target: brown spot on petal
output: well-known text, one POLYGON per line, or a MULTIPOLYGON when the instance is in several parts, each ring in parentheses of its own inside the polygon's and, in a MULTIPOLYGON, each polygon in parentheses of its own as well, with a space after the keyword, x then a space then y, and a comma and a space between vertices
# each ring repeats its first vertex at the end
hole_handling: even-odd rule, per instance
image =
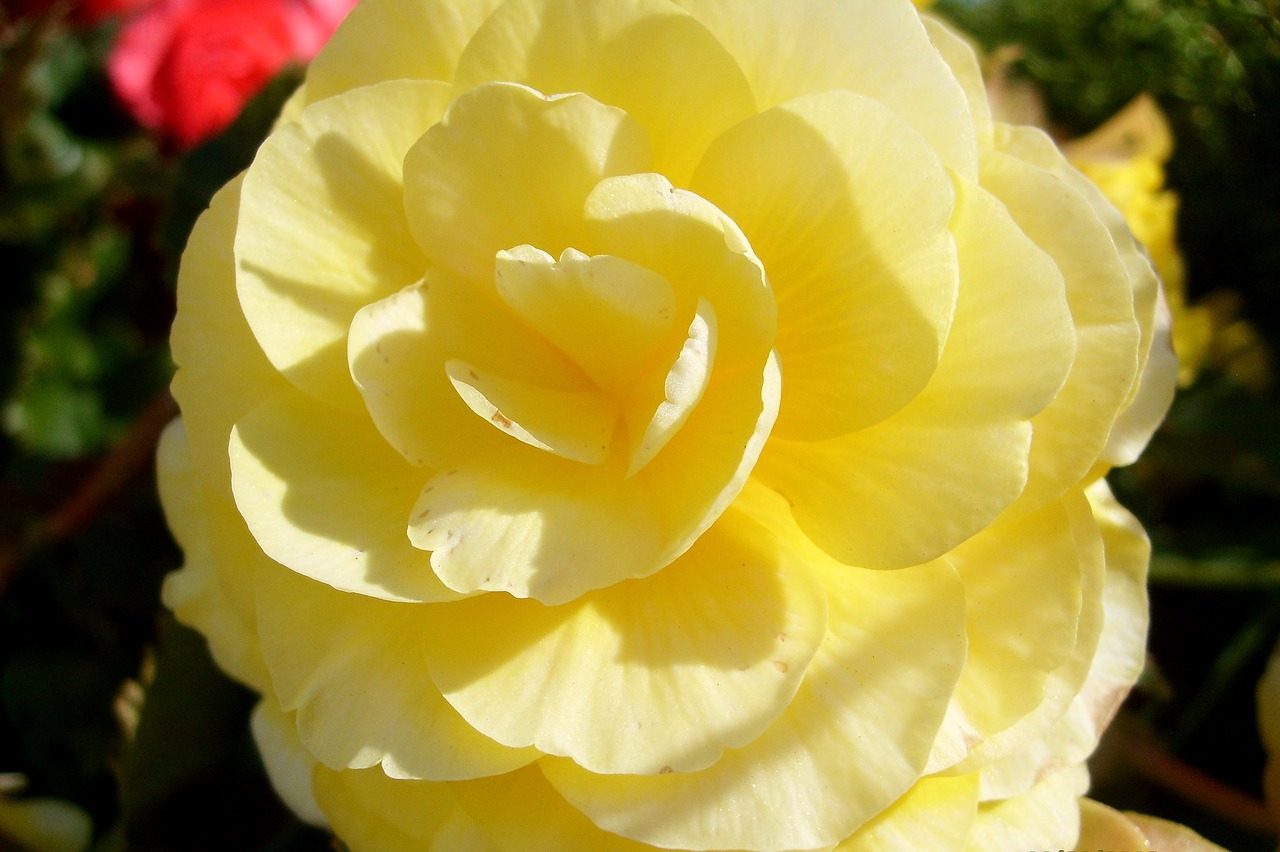
POLYGON ((789 669, 789 665, 785 662, 780 660, 776 660, 772 663, 779 673, 786 673, 789 669))
POLYGON ((673 768, 669 765, 665 765, 659 770, 659 774, 670 774, 673 772, 673 768))
POLYGON ((513 421, 500 412, 496 410, 490 419, 501 428, 508 429, 513 425, 513 421))

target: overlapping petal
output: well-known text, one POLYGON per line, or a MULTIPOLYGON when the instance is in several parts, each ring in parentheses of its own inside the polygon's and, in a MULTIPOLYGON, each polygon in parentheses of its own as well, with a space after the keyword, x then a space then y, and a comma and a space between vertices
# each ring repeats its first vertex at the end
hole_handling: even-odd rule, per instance
POLYGON ((536 751, 506 748, 473 729, 447 704, 420 663, 430 615, 422 606, 387 602, 340 592, 278 567, 258 573, 257 590, 261 601, 291 600, 289 609, 265 605, 260 608, 259 631, 262 651, 277 698, 284 709, 296 712, 298 737, 318 760, 333 769, 360 769, 381 764, 381 771, 393 777, 441 781, 503 773, 538 758, 536 751))
POLYGON ((826 594, 792 549, 779 548, 766 527, 733 509, 677 561, 653 578, 617 584, 557 608, 496 594, 445 607, 434 619, 427 655, 433 678, 449 702, 477 729, 510 746, 535 745, 546 753, 566 756, 590 772, 645 775, 706 769, 728 748, 741 747, 756 739, 788 706, 826 632, 826 594), (476 633, 476 624, 503 624, 502 633, 476 633))
POLYGON ((294 122, 280 127, 264 144, 245 178, 235 243, 236 281, 242 308, 260 346, 277 369, 306 392, 336 404, 359 406, 347 369, 346 333, 359 308, 419 280, 428 264, 411 237, 403 208, 402 162, 406 152, 439 118, 446 105, 447 86, 438 82, 390 81, 341 94, 311 107, 294 122))
POLYGON ((497 79, 521 83, 547 93, 583 92, 599 102, 615 105, 630 114, 645 128, 653 153, 654 168, 682 187, 705 146, 725 129, 755 112, 755 101, 740 68, 711 33, 675 5, 664 0, 636 0, 626 3, 598 3, 591 0, 515 0, 503 4, 475 35, 459 60, 455 81, 456 92, 497 79))
POLYGON ((431 571, 429 556, 414 548, 404 535, 404 526, 425 476, 386 445, 365 417, 317 401, 290 388, 264 403, 237 423, 230 442, 233 488, 238 509, 262 550, 273 559, 295 571, 338 589, 387 600, 433 601, 458 598, 431 571))
POLYGON ((827 589, 828 633, 795 696, 779 719, 748 746, 727 752, 716 764, 699 772, 646 775, 596 775, 565 759, 544 759, 543 768, 554 787, 602 828, 654 845, 687 849, 808 849, 834 845, 901 796, 920 775, 945 708, 949 686, 959 674, 965 647, 961 585, 950 567, 938 563, 890 573, 850 569, 828 558, 788 522, 785 503, 763 489, 751 488, 739 502, 778 536, 779 546, 791 548, 817 571, 827 589))

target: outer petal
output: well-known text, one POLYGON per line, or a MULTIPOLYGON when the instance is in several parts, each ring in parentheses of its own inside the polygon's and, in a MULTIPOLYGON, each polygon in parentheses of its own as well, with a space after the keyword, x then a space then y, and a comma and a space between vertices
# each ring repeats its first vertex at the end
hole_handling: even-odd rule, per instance
POLYGON ((463 849, 476 852, 495 852, 478 825, 460 807, 449 785, 441 782, 392 780, 377 769, 335 771, 322 766, 317 768, 315 778, 316 798, 343 844, 355 852, 386 852, 390 850, 423 850, 427 852, 452 852, 463 849))
POLYGON ((972 732, 985 739, 1007 728, 1043 702, 1050 675, 1070 657, 1077 644, 1078 623, 1082 609, 1082 575, 1088 568, 1088 554, 1079 553, 1071 525, 1071 507, 1056 502, 1034 515, 995 524, 949 554, 946 559, 954 565, 965 588, 969 655, 953 699, 963 707, 972 732))
POLYGON ((1115 466, 1124 466, 1135 461, 1149 442, 1170 408, 1175 393, 1180 366, 1173 344, 1173 316, 1162 292, 1159 297, 1150 350, 1133 399, 1117 420, 1102 454, 1103 461, 1115 466))
POLYGON ((1032 422, 1037 434, 1032 448, 1030 478, 1019 506, 1027 510, 1048 501, 1083 479, 1103 451, 1116 418, 1134 390, 1138 375, 1141 331, 1134 317, 1130 275, 1106 228, 1083 195, 1058 176, 1007 154, 989 151, 983 158, 982 184, 1007 206, 1020 227, 1055 260, 1065 279, 1067 297, 1077 332, 1077 352, 1072 371, 1057 398, 1032 422))
POLYGON ((272 363, 301 389, 324 400, 351 407, 360 405, 347 369, 346 335, 352 318, 361 307, 420 279, 427 263, 410 236, 403 210, 402 163, 406 150, 440 117, 446 103, 447 86, 435 82, 395 81, 350 92, 309 107, 295 123, 281 127, 265 141, 245 178, 235 249, 240 300, 254 333, 272 363))
POLYGON ((779 331, 777 347, 786 372, 787 390, 777 428, 779 436, 806 439, 830 437, 883 420, 915 396, 934 372, 952 316, 958 282, 954 244, 947 227, 955 201, 951 183, 935 154, 910 126, 874 100, 846 92, 831 92, 794 100, 739 124, 715 142, 695 172, 693 188, 722 208, 741 227, 765 266, 778 301, 779 331))
POLYGON ((923 777, 893 805, 836 847, 835 852, 900 852, 904 850, 945 850, 962 848, 971 831, 978 806, 978 779, 975 774, 950 777, 923 777))
POLYGON ((236 503, 254 537, 268 556, 293 570, 343 590, 390 600, 430 601, 456 599, 457 595, 442 585, 431 570, 428 557, 412 546, 404 532, 404 524, 425 476, 386 445, 365 417, 325 405, 290 388, 253 411, 236 425, 230 447, 236 503))
POLYGON ((328 822, 315 799, 312 776, 317 763, 315 757, 306 750, 298 736, 292 714, 284 713, 274 696, 266 695, 255 707, 250 719, 250 726, 269 779, 283 802, 304 821, 319 827, 328 827, 328 822))
POLYGON ((310 64, 307 74, 307 102, 312 103, 355 88, 396 79, 452 81, 458 58, 484 19, 500 4, 500 0, 408 0, 368 0, 357 5, 330 39, 326 47, 310 64))
POLYGON ((504 4, 484 25, 466 49, 459 63, 456 84, 458 91, 496 79, 523 83, 546 93, 582 92, 599 101, 622 108, 645 126, 653 152, 655 169, 682 187, 703 149, 721 131, 756 111, 751 92, 736 63, 701 25, 664 0, 636 0, 626 3, 600 3, 593 0, 513 0, 504 4))
POLYGON ((1013 798, 986 803, 979 808, 968 844, 963 848, 968 852, 987 852, 1006 849, 1075 849, 1080 830, 1080 812, 1078 798, 1088 787, 1088 771, 1083 765, 1063 769, 1047 776, 1028 792, 1013 798))
POLYGON ((1128 403, 1103 451, 1107 462, 1114 464, 1128 464, 1136 460, 1169 409, 1179 375, 1170 337, 1170 315, 1151 258, 1130 229, 1122 212, 1108 199, 1100 186, 1071 166, 1051 139, 1036 128, 1000 127, 995 138, 1001 149, 1050 171, 1083 196, 1111 235, 1127 274, 1140 336, 1138 346, 1138 372, 1142 378, 1130 388, 1128 403))
POLYGON ((495 593, 441 608, 431 623, 434 637, 428 652, 433 677, 449 702, 477 729, 507 745, 534 745, 546 753, 565 755, 591 772, 643 774, 704 769, 726 749, 748 744, 788 706, 826 630, 825 593, 794 552, 778 548, 766 528, 731 508, 684 556, 652 578, 618 584, 556 608, 495 593))
POLYGON ((1066 510, 1079 561, 1080 607, 1075 629, 1075 644, 1069 656, 1046 677, 1040 702, 1003 729, 975 731, 965 702, 954 701, 930 761, 930 771, 937 771, 953 763, 957 738, 968 745, 957 753, 969 755, 949 770, 952 774, 982 768, 983 799, 1019 795, 1046 772, 1064 763, 1055 754, 1044 759, 1039 745, 1082 690, 1097 650, 1104 618, 1103 583, 1105 569, 1103 543, 1087 502, 1079 492, 1069 492, 1061 504, 1066 510))
POLYGON ((686 849, 808 849, 834 845, 895 801, 918 779, 964 655, 962 590, 949 567, 937 563, 889 573, 851 569, 830 560, 788 522, 785 505, 774 495, 754 486, 742 495, 739 504, 777 532, 780 546, 794 549, 820 573, 828 589, 829 615, 827 638, 785 713, 758 739, 741 749, 727 751, 716 764, 700 772, 636 776, 600 776, 560 758, 545 758, 542 765, 549 780, 568 800, 604 829, 655 845, 686 849))
MULTIPOLYGON (((235 678, 260 690, 270 683, 262 662, 252 615, 252 598, 243 599, 235 584, 244 585, 247 578, 251 595, 252 578, 230 577, 230 588, 222 583, 225 572, 215 549, 216 538, 210 530, 217 529, 213 517, 223 505, 230 505, 230 500, 203 485, 193 465, 182 419, 171 422, 162 435, 157 452, 157 473, 160 496, 168 524, 184 553, 183 568, 167 576, 162 589, 162 600, 182 622, 199 630, 207 639, 211 653, 220 666, 235 678)), ((252 571, 249 563, 236 566, 242 571, 252 571)))
POLYGON ((1126 811, 1127 818, 1146 836, 1149 847, 1164 852, 1226 852, 1225 848, 1207 840, 1186 826, 1151 816, 1126 811))
POLYGON ((1090 799, 1081 799, 1080 804, 1081 818, 1080 847, 1086 849, 1091 847, 1142 850, 1150 846, 1147 838, 1132 821, 1123 814, 1105 805, 1090 799))
POLYGON ((287 384, 262 352, 249 327, 238 300, 232 251, 239 213, 242 177, 238 177, 221 189, 195 224, 182 257, 178 278, 177 309, 171 336, 172 355, 178 367, 171 389, 185 417, 185 427, 193 459, 206 485, 230 496, 230 472, 226 449, 232 426, 239 418, 287 384), (236 388, 236 393, 225 392, 228 387, 236 388))
POLYGON ((278 567, 259 573, 259 616, 262 650, 282 707, 297 711, 297 732, 305 746, 323 763, 334 769, 361 769, 381 763, 381 771, 395 777, 447 780, 507 772, 538 757, 536 751, 505 748, 474 730, 449 707, 431 681, 421 654, 426 626, 434 614, 429 606, 390 603, 339 592, 278 567))
POLYGON ((991 147, 994 130, 992 113, 978 53, 968 39, 956 31, 945 21, 930 14, 922 14, 921 18, 931 41, 956 78, 965 96, 979 143, 979 150, 991 147))
POLYGON ((758 475, 792 500, 797 521, 816 542, 842 562, 875 568, 916 564, 941 555, 988 524, 1018 496, 1025 481, 1031 432, 1028 421, 1050 401, 1061 385, 1073 351, 1060 277, 1041 251, 1023 237, 1001 205, 982 189, 962 183, 954 228, 960 253, 961 283, 955 316, 938 369, 922 393, 894 416, 867 429, 826 441, 802 442, 773 437, 761 458, 758 475))
POLYGON ((1101 736, 1142 669, 1145 659, 1146 628, 1148 623, 1146 577, 1151 548, 1139 523, 1115 501, 1102 480, 1090 487, 1088 497, 1102 534, 1106 563, 1106 575, 1102 591, 1103 625, 1086 679, 1048 732, 1025 742, 994 763, 981 769, 984 795, 1007 796, 1030 788, 1037 778, 1056 767, 1083 762, 1095 749, 1101 736))
POLYGON ((908 121, 934 148, 947 166, 972 179, 977 174, 977 149, 974 127, 962 89, 928 38, 911 4, 878 0, 813 0, 803 3, 769 0, 727 3, 716 0, 676 0, 716 35, 743 68, 761 110, 803 95, 843 88, 878 100, 908 121))
POLYGON ((653 848, 602 830, 572 806, 549 784, 535 765, 506 775, 452 784, 459 802, 485 830, 491 840, 501 852, 546 852, 549 838, 554 838, 556 852, 642 852, 653 848))

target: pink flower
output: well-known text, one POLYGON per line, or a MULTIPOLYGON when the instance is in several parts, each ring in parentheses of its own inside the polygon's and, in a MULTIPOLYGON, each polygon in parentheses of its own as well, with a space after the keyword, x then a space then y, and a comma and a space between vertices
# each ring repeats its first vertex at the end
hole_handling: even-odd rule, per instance
POLYGON ((108 69, 116 94, 138 122, 186 149, 227 127, 245 105, 287 62, 308 60, 319 50, 356 0, 160 0, 126 24, 108 60, 108 69))

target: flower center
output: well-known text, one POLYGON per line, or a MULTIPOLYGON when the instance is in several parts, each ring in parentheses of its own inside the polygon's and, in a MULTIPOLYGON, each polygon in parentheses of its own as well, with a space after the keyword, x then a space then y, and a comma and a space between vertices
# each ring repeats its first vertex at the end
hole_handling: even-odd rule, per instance
POLYGON ((496 292, 520 319, 580 369, 583 379, 572 387, 550 387, 484 370, 457 358, 444 364, 451 384, 468 407, 491 425, 529 445, 579 463, 603 464, 610 456, 615 436, 621 434, 628 451, 627 477, 641 470, 679 431, 701 399, 709 381, 716 348, 716 315, 708 302, 701 298, 692 320, 683 325, 675 322, 676 300, 671 284, 661 275, 622 258, 606 255, 590 256, 569 247, 558 260, 533 246, 524 245, 496 254, 496 292))

